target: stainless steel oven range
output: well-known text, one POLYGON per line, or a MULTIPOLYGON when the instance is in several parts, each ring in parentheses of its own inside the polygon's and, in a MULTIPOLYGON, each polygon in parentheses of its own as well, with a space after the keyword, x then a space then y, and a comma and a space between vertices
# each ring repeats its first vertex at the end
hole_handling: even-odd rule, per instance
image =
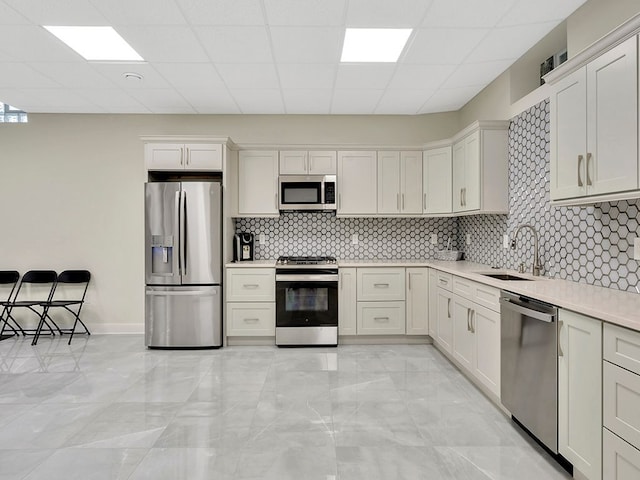
POLYGON ((276 346, 336 346, 338 337, 338 273, 337 262, 334 257, 280 257, 276 263, 276 346))

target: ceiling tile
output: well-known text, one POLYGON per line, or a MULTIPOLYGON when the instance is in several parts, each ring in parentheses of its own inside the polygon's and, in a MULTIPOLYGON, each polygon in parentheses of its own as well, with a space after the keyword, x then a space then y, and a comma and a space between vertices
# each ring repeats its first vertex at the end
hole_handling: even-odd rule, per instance
MULTIPOLYGON (((67 26, 78 25, 109 25, 107 20, 88 0, 3 0, 9 5, 36 25, 63 25, 67 26)), ((5 13, 0 2, 0 15, 5 13)))
POLYGON ((385 89, 396 68, 395 64, 363 64, 340 64, 337 73, 335 88, 340 89, 385 89))
POLYGON ((187 23, 181 11, 173 0, 137 0, 133 1, 129 0, 90 0, 94 5, 106 18, 114 27, 120 25, 182 25, 187 23))
POLYGON ((83 61, 82 57, 75 52, 50 33, 40 26, 3 26, 0 30, 0 49, 15 58, 25 62, 45 62, 49 61, 53 62, 57 61, 64 62, 83 61))
POLYGON ((277 68, 282 88, 286 89, 291 88, 298 89, 302 88, 317 89, 332 89, 336 74, 336 68, 334 64, 278 64, 277 68))
POLYGON ((379 89, 335 89, 333 97, 331 111, 332 114, 373 114, 377 104, 385 90, 379 89))
POLYGON ((463 87, 465 88, 445 89, 440 89, 428 100, 425 103, 420 110, 420 113, 430 113, 452 111, 456 111, 461 108, 483 88, 481 87, 463 87))
POLYGON ((413 115, 417 113, 420 108, 433 94, 435 90, 419 89, 412 90, 410 89, 388 89, 382 97, 375 110, 375 114, 402 114, 413 115))
POLYGON ((476 63, 500 60, 515 60, 518 58, 536 43, 542 37, 556 26, 558 22, 550 22, 546 23, 519 26, 515 27, 505 27, 492 30, 477 46, 467 58, 468 62, 476 63))
POLYGON ((46 107, 64 109, 65 112, 71 112, 76 108, 80 111, 84 112, 89 111, 85 108, 92 106, 93 102, 82 96, 74 89, 59 88, 57 89, 32 89, 33 93, 40 99, 39 105, 46 107))
POLYGON ((92 62, 90 65, 94 70, 104 76, 116 85, 122 88, 126 91, 133 90, 151 89, 168 88, 169 86, 165 79, 150 65, 146 63, 106 63, 92 62), (139 74, 143 76, 142 80, 127 79, 123 76, 127 72, 131 72, 139 74))
POLYGON ((264 25, 264 18, 261 4, 261 0, 176 0, 176 2, 188 20, 192 25, 227 25, 231 26, 250 25, 264 25))
POLYGON ((277 74, 273 65, 269 64, 219 64, 217 67, 218 72, 229 89, 247 89, 252 88, 265 89, 275 89, 279 88, 279 84, 277 74))
POLYGON ((406 48, 405 53, 401 59, 401 63, 428 64, 460 64, 488 33, 489 29, 418 29, 410 43, 406 48))
POLYGON ((149 110, 132 97, 120 89, 79 88, 75 90, 79 95, 85 98, 91 99, 92 102, 109 112, 116 113, 149 113, 149 110))
POLYGON ((392 1, 380 0, 349 0, 346 24, 349 27, 386 27, 405 28, 417 26, 422 19, 432 0, 396 0, 392 1))
POLYGON ((38 72, 27 64, 7 62, 0 63, 0 88, 19 88, 23 89, 32 88, 61 88, 60 84, 38 72))
POLYGON ((214 89, 226 89, 225 85, 212 64, 206 63, 157 63, 155 68, 164 78, 168 83, 177 88, 194 88, 203 89, 207 88, 214 89))
POLYGON ((458 0, 434 0, 424 19, 423 25, 429 27, 436 27, 440 28, 447 27, 459 28, 464 27, 472 28, 483 27, 494 27, 508 11, 515 4, 516 0, 484 0, 480 1, 458 0))
POLYGON ((398 66, 394 75, 387 88, 396 89, 433 90, 439 87, 454 71, 456 67, 452 65, 416 65, 404 64, 398 66))
POLYGON ((43 75, 53 80, 63 87, 70 88, 115 88, 115 84, 97 72, 87 62, 74 62, 72 63, 32 63, 31 66, 43 75))
POLYGON ((340 58, 344 33, 344 29, 336 27, 272 27, 270 30, 276 62, 281 63, 326 63, 337 62, 340 58))
POLYGON ((269 43, 269 38, 265 27, 246 26, 230 27, 195 27, 196 32, 205 49, 214 63, 269 63, 273 60, 269 43))
POLYGON ((148 62, 208 62, 209 58, 193 31, 188 26, 122 26, 117 29, 119 34, 148 62))
POLYGON ((487 85, 507 69, 513 63, 509 60, 498 61, 460 65, 452 75, 447 79, 446 88, 454 88, 476 86, 483 86, 487 85))
POLYGON ((553 0, 537 0, 533 2, 530 0, 519 0, 516 4, 502 19, 497 26, 512 26, 535 23, 542 23, 550 21, 557 21, 558 23, 565 19, 579 7, 587 1, 585 0, 565 0, 561 1, 553 0))
POLYGON ((144 89, 142 90, 132 90, 128 93, 136 100, 153 113, 195 113, 193 107, 180 95, 173 89, 144 89))
MULTIPOLYGON (((6 4, 0 1, 0 25, 13 25, 28 24, 31 22, 22 14, 21 14, 13 8, 6 4)), ((27 3, 19 0, 13 0, 11 3, 17 4, 18 6, 23 3, 27 3)))
POLYGON ((241 113, 237 105, 226 89, 222 90, 209 88, 188 88, 180 91, 181 95, 195 108, 198 113, 205 114, 237 114, 241 113))
POLYGON ((26 106, 36 105, 36 99, 31 90, 26 90, 19 88, 8 88, 0 86, 0 102, 11 105, 24 111, 30 112, 28 111, 26 106))
POLYGON ((291 114, 329 114, 331 110, 332 90, 326 89, 285 89, 283 91, 286 113, 291 114))
POLYGON ((296 26, 331 25, 335 26, 344 25, 346 0, 307 0, 303 1, 297 0, 264 0, 267 19, 267 23, 272 26, 296 26))
POLYGON ((241 90, 232 90, 231 94, 240 108, 241 112, 245 114, 283 114, 285 113, 280 90, 274 89, 245 89, 241 90))

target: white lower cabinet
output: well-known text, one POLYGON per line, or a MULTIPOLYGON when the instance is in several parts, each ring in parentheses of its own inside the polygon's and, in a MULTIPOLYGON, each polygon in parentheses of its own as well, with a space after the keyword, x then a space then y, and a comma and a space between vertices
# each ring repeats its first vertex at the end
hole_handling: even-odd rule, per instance
POLYGON ((438 310, 437 305, 437 295, 438 291, 437 276, 437 271, 434 269, 429 269, 429 297, 428 314, 429 318, 428 322, 429 326, 428 325, 429 334, 434 341, 436 339, 437 327, 437 314, 438 310))
POLYGON ((499 398, 500 396, 500 364, 501 360, 500 353, 500 313, 477 305, 474 308, 474 312, 471 320, 475 337, 476 351, 474 361, 474 373, 477 379, 499 398))
POLYGON ((605 428, 603 430, 603 474, 602 478, 605 480, 636 480, 640 479, 640 451, 616 435, 605 428))
POLYGON ((406 268, 406 335, 429 335, 429 277, 427 268, 406 268))
POLYGON ((436 329, 436 335, 434 339, 439 346, 448 353, 452 353, 453 339, 453 293, 443 288, 439 287, 436 294, 437 298, 436 302, 437 306, 436 329))
POLYGON ((357 335, 357 299, 356 295, 357 291, 356 287, 357 283, 357 268, 341 268, 339 269, 338 314, 338 331, 339 335, 357 335))
POLYGON ((253 268, 235 267, 226 269, 226 311, 225 320, 227 336, 275 336, 275 268, 253 268))
POLYGON ((275 336, 275 303, 259 303, 227 303, 227 335, 232 336, 275 336))
POLYGON ((357 302, 357 333, 360 335, 400 335, 405 334, 405 301, 394 301, 392 302, 357 302))
POLYGON ((473 373, 475 342, 474 335, 471 324, 471 316, 473 312, 473 304, 461 297, 454 295, 452 300, 453 304, 453 356, 462 366, 473 373))
POLYGON ((602 478, 602 321, 562 309, 559 313, 558 392, 558 430, 559 452, 564 457, 589 480, 598 480, 602 478))

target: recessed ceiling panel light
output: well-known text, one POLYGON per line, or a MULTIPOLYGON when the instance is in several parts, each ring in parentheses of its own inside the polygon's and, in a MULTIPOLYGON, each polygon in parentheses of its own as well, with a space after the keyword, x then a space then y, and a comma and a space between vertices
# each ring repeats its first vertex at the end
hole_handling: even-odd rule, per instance
POLYGON ((341 62, 372 62, 391 63, 397 61, 413 29, 371 28, 347 28, 346 30, 342 53, 341 62))
POLYGON ((143 59, 111 26, 45 26, 43 27, 53 34, 87 60, 94 61, 142 61, 143 59))

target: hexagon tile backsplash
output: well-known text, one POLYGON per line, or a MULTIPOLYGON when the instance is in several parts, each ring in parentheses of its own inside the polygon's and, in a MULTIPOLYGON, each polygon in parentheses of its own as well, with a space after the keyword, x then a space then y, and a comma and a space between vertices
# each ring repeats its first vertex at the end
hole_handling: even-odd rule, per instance
POLYGON ((640 200, 598 204, 587 207, 551 207, 549 201, 549 103, 548 99, 513 118, 509 128, 509 215, 482 215, 453 218, 338 218, 329 214, 309 213, 284 213, 278 218, 244 218, 236 220, 236 230, 266 234, 267 243, 256 247, 256 259, 274 259, 281 255, 332 255, 339 258, 360 259, 432 259, 435 250, 444 248, 450 236, 453 245, 465 251, 465 259, 503 268, 516 269, 523 261, 529 270, 532 262, 533 239, 528 229, 520 232, 516 250, 503 249, 503 234, 512 235, 518 226, 525 223, 533 225, 539 233, 539 252, 545 275, 601 286, 634 292, 640 276, 639 262, 633 259, 633 239, 640 235, 640 200), (438 246, 431 245, 430 238, 433 233, 438 233, 438 246), (351 245, 351 236, 357 232, 360 244, 351 245), (464 244, 468 233, 471 245, 464 244))

